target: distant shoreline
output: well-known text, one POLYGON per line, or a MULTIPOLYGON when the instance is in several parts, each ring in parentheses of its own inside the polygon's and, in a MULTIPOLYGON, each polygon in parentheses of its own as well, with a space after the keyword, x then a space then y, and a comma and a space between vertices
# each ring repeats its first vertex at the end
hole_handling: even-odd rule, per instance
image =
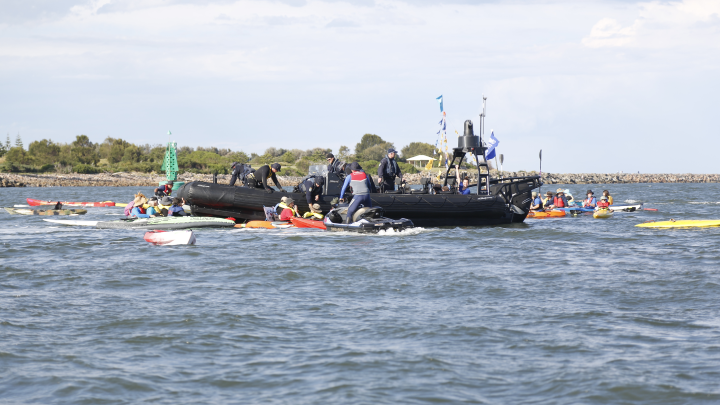
MULTIPOLYGON (((166 180, 164 175, 141 173, 137 172, 127 173, 83 174, 16 174, 0 173, 0 187, 87 187, 98 186, 121 187, 153 187, 166 180)), ((548 184, 621 184, 644 183, 720 183, 720 174, 643 174, 621 173, 605 174, 597 173, 560 174, 554 173, 543 173, 543 183, 548 184)), ((206 174, 183 173, 178 176, 178 181, 188 182, 193 181, 212 181, 212 175, 206 174)), ((411 184, 420 184, 420 179, 426 177, 435 177, 436 175, 428 173, 406 174, 405 179, 411 184)), ((505 172, 499 173, 493 170, 492 177, 513 177, 537 174, 533 172, 505 172)), ((280 176, 279 180, 283 186, 294 186, 300 181, 301 177, 290 177, 280 176)), ((229 184, 230 175, 217 175, 218 183, 229 184)), ((467 171, 470 176, 477 177, 472 175, 471 171, 467 171)))

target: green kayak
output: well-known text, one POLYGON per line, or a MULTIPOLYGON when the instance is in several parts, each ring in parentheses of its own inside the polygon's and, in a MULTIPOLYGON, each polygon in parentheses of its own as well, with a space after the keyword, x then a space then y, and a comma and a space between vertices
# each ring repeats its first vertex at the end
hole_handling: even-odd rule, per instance
POLYGON ((83 209, 68 209, 52 210, 54 209, 39 210, 16 208, 10 208, 6 207, 4 208, 9 214, 32 215, 50 216, 65 215, 83 215, 87 213, 87 210, 83 209))

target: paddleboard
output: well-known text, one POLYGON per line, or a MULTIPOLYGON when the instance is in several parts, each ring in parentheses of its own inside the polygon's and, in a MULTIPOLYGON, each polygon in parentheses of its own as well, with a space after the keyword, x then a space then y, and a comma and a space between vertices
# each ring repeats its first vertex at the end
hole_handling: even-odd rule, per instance
POLYGON ((635 225, 636 227, 651 228, 676 228, 699 227, 711 227, 720 226, 720 220, 679 220, 677 221, 665 221, 651 222, 635 225))
POLYGON ((16 208, 11 208, 5 207, 4 209, 11 214, 29 215, 50 216, 56 216, 65 215, 69 216, 76 215, 83 215, 87 213, 87 210, 81 209, 72 209, 50 210, 39 210, 16 208))
POLYGON ((43 219, 43 221, 58 224, 70 226, 88 226, 95 227, 99 221, 95 221, 73 220, 59 220, 47 219, 43 219))

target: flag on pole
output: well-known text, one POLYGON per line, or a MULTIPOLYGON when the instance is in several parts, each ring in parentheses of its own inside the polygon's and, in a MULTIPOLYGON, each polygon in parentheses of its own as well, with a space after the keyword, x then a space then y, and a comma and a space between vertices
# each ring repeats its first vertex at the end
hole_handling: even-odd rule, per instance
POLYGON ((439 101, 440 109, 441 112, 444 112, 443 105, 443 97, 442 95, 436 98, 439 101))
POLYGON ((491 130, 490 140, 488 142, 488 150, 486 154, 486 159, 489 160, 494 158, 496 154, 495 151, 496 148, 499 143, 499 140, 494 136, 494 132, 491 130))

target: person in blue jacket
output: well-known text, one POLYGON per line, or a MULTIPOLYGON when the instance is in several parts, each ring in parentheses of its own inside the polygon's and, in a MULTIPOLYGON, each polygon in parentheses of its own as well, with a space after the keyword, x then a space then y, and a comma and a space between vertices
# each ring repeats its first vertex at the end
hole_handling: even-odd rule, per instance
POLYGON ((351 186, 353 191, 353 197, 347 210, 347 216, 346 223, 352 223, 352 217, 357 210, 362 207, 372 207, 372 202, 370 196, 372 188, 370 177, 365 173, 357 162, 352 162, 350 166, 351 174, 346 178, 340 193, 340 201, 344 202, 344 194, 348 186, 351 186))
POLYGON ((187 214, 184 210, 182 206, 182 201, 180 198, 176 197, 172 199, 172 205, 168 210, 167 216, 187 216, 187 214))
POLYGON ((467 177, 463 178, 462 181, 460 180, 459 165, 455 165, 457 182, 459 184, 458 191, 460 194, 464 195, 468 195, 470 194, 469 185, 469 178, 467 177))
MULTIPOLYGON (((141 194, 134 199, 134 206, 130 213, 130 218, 149 218, 159 216, 161 216, 156 210, 152 204, 146 208, 145 206, 148 202, 147 198, 141 194)), ((155 198, 155 204, 158 202, 155 198)))

